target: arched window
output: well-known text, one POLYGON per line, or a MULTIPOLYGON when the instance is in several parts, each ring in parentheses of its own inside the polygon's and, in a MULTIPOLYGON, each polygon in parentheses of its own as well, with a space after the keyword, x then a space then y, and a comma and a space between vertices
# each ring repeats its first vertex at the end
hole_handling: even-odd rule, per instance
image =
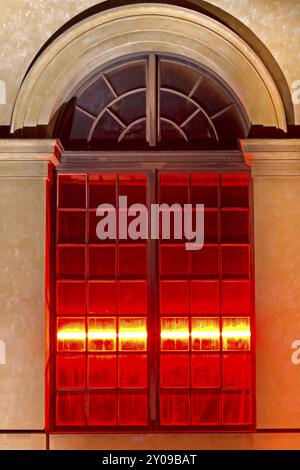
POLYGON ((66 148, 107 149, 146 149, 150 147, 158 149, 175 149, 236 148, 238 138, 246 137, 249 129, 249 124, 242 107, 238 100, 224 83, 207 70, 187 60, 160 55, 150 54, 146 56, 136 56, 111 65, 98 72, 82 85, 68 104, 58 123, 56 134, 60 137, 66 148))
POLYGON ((253 296, 251 182, 249 171, 236 147, 238 138, 247 135, 248 125, 242 107, 230 90, 207 70, 187 60, 152 54, 128 58, 120 63, 109 65, 83 84, 61 113, 56 129, 65 147, 58 170, 56 209, 56 239, 55 312, 52 317, 53 351, 51 390, 53 399, 50 428, 57 431, 76 430, 98 431, 131 429, 150 430, 231 429, 246 430, 254 427, 253 296), (184 228, 188 206, 193 220, 198 215, 204 219, 204 244, 187 249, 188 236, 184 228), (111 238, 101 236, 101 221, 110 214, 116 219, 111 238), (161 221, 171 205, 169 232, 164 233, 161 221), (160 229, 152 229, 153 217, 152 208, 162 204, 157 221, 160 229), (100 204, 111 204, 106 212, 96 211, 100 204), (138 214, 127 206, 143 204, 138 214))

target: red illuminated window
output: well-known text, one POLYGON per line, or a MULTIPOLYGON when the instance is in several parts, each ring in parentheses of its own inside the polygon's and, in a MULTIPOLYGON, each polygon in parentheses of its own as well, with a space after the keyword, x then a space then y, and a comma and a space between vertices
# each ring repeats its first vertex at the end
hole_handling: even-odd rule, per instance
POLYGON ((59 174, 57 186, 55 312, 53 316, 53 349, 51 430, 160 429, 252 429, 254 422, 254 386, 252 280, 249 203, 249 178, 247 174, 217 174, 152 172, 151 189, 149 171, 132 173, 59 174), (186 250, 185 239, 164 239, 160 236, 158 240, 131 239, 99 240, 95 232, 99 218, 95 212, 99 204, 108 203, 118 207, 119 195, 127 195, 129 204, 140 202, 149 207, 151 203, 204 204, 204 247, 200 250, 186 250))

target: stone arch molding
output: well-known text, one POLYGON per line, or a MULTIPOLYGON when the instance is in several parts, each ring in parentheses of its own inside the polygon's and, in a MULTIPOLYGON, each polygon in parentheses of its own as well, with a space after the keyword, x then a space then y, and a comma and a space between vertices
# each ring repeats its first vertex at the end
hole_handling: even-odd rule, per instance
POLYGON ((271 75, 257 54, 235 33, 214 19, 186 8, 156 3, 147 3, 119 7, 96 14, 76 24, 52 42, 38 57, 29 70, 18 93, 11 122, 11 133, 16 136, 25 134, 25 130, 44 128, 43 137, 52 137, 56 118, 61 108, 74 94, 79 85, 100 67, 127 54, 153 51, 180 55, 204 65, 226 82, 240 100, 252 125, 270 126, 286 131, 286 117, 281 97, 271 75))

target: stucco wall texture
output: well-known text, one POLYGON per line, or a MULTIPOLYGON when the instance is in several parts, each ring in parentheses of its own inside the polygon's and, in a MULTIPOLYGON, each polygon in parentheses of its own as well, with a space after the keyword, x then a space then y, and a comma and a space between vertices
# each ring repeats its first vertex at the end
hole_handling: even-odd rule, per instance
MULTIPOLYGON (((106 2, 91 0, 66 0, 62 2, 58 0, 0 0, 0 126, 6 126, 10 124, 13 105, 20 86, 26 72, 32 61, 48 39, 60 28, 71 19, 88 8, 106 2)), ((295 124, 300 124, 300 6, 299 0, 215 0, 208 2, 196 2, 205 5, 214 5, 236 18, 247 27, 263 42, 279 65, 285 77, 293 97, 295 120, 295 124)), ((109 3, 119 6, 126 2, 117 1, 109 3)))

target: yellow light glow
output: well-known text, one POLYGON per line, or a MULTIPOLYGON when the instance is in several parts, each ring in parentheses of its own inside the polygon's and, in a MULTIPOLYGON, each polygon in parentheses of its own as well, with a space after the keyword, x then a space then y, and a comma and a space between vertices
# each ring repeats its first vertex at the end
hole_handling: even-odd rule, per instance
POLYGON ((227 330, 227 329, 222 331, 222 337, 227 338, 247 338, 251 337, 251 333, 249 329, 235 329, 227 330))
POLYGON ((188 339, 189 337, 189 332, 187 331, 169 331, 165 330, 161 332, 161 339, 188 339))
POLYGON ((62 341, 67 340, 71 340, 76 341, 81 340, 79 341, 85 340, 86 336, 86 333, 81 331, 76 331, 72 330, 68 331, 69 330, 65 330, 63 331, 59 331, 57 334, 57 339, 61 340, 62 341))
POLYGON ((146 339, 147 337, 147 332, 145 331, 129 331, 123 332, 119 332, 118 337, 121 339, 146 339))
POLYGON ((97 340, 116 339, 117 335, 115 331, 109 331, 93 330, 89 330, 88 334, 88 338, 94 340, 94 339, 97 340))
POLYGON ((203 339, 219 339, 220 337, 220 331, 216 329, 211 329, 213 330, 206 329, 208 330, 202 329, 204 330, 193 330, 191 334, 192 338, 203 339))

